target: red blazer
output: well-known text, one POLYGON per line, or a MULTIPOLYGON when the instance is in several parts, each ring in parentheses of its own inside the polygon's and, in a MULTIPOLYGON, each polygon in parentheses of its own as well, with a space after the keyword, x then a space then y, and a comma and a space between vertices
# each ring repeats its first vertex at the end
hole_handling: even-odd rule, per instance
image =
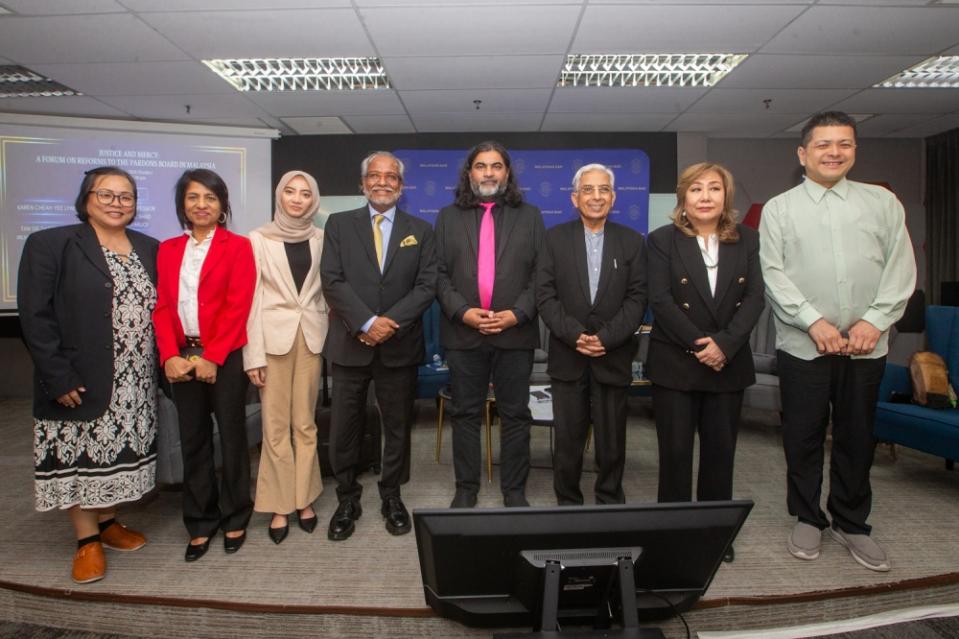
MULTIPOLYGON (((202 267, 198 294, 200 335, 204 347, 203 358, 223 366, 229 353, 247 344, 246 324, 253 298, 256 276, 254 258, 250 241, 221 227, 216 229, 211 246, 202 267)), ((180 269, 189 237, 185 234, 161 242, 157 257, 157 302, 153 315, 154 324, 161 365, 180 352, 186 342, 183 328, 178 313, 179 278, 180 269)))

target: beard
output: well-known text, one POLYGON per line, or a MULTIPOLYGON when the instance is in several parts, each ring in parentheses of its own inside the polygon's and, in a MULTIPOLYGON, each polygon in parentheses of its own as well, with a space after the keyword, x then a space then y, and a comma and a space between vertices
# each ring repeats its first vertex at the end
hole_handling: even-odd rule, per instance
POLYGON ((371 189, 364 187, 362 192, 369 202, 379 206, 383 206, 392 207, 396 205, 401 194, 395 190, 390 193, 378 192, 374 193, 371 189))
POLYGON ((470 183, 471 189, 474 195, 483 198, 492 198, 505 192, 506 188, 506 181, 498 182, 495 186, 487 184, 478 183, 471 180, 470 183))

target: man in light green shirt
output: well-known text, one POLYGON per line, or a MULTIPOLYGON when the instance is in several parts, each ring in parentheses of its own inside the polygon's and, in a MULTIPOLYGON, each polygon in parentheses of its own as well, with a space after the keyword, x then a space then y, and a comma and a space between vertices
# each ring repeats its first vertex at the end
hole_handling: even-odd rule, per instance
POLYGON ((764 207, 760 229, 760 256, 768 299, 775 314, 778 363, 783 413, 783 440, 787 463, 787 506, 798 521, 786 545, 795 557, 812 561, 820 555, 821 531, 829 526, 831 535, 849 550, 855 560, 871 570, 888 571, 891 567, 883 549, 870 537, 871 527, 866 523, 871 507, 870 471, 875 443, 872 433, 879 385, 884 371, 889 327, 901 317, 915 285, 916 269, 912 246, 905 225, 905 212, 895 195, 882 187, 850 181, 845 178, 855 161, 856 145, 855 120, 841 112, 823 112, 812 117, 803 129, 798 155, 805 170, 805 182, 771 199, 764 207), (820 507, 825 435, 831 416, 833 441, 830 465, 830 493, 826 504, 832 523, 820 507))

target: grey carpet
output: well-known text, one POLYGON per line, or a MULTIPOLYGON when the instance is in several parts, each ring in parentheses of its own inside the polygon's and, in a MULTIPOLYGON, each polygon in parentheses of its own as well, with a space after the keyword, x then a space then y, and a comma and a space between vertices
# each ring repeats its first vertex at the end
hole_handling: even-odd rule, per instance
MULTIPOLYGON (((285 543, 276 547, 267 537, 268 514, 255 514, 248 542, 236 556, 224 555, 219 537, 209 555, 192 565, 181 559, 187 538, 179 516, 179 493, 161 491, 153 501, 123 509, 123 522, 146 533, 150 543, 137 553, 108 553, 108 578, 79 588, 68 577, 73 548, 71 528, 64 513, 35 513, 32 499, 32 421, 27 400, 0 400, 0 436, 5 444, 0 452, 0 505, 9 516, 0 520, 0 581, 86 595, 132 594, 167 600, 191 600, 214 607, 235 605, 265 612, 288 610, 338 612, 387 610, 402 616, 426 615, 413 534, 395 538, 385 532, 378 510, 375 476, 363 475, 365 512, 352 539, 338 543, 326 541, 324 525, 335 506, 335 492, 329 479, 316 506, 322 523, 312 536, 294 527, 285 543)), ((959 574, 959 489, 959 473, 943 471, 941 459, 900 448, 898 462, 880 448, 873 474, 875 535, 891 556, 893 571, 882 575, 859 567, 837 543, 826 540, 819 561, 801 562, 787 554, 784 543, 792 522, 785 509, 785 471, 777 416, 769 413, 748 412, 740 435, 736 468, 736 497, 753 499, 757 503, 736 544, 737 561, 721 568, 703 602, 710 604, 748 604, 771 598, 798 600, 858 588, 873 588, 877 593, 928 577, 959 574)), ((413 480, 402 492, 408 507, 445 507, 454 495, 448 422, 441 462, 434 462, 435 411, 431 401, 418 402, 418 419, 413 435, 413 480)), ((655 434, 646 399, 631 402, 625 487, 628 501, 655 501, 657 468, 655 434)), ((533 505, 554 505, 550 470, 533 469, 527 491, 533 505)), ((547 428, 533 428, 533 464, 549 464, 547 428)), ((502 501, 495 481, 482 487, 479 506, 499 506, 502 501)), ((584 493, 589 494, 593 474, 585 473, 584 493)))
POLYGON ((829 635, 830 639, 956 639, 959 635, 959 617, 948 617, 944 618, 929 619, 912 622, 896 624, 865 630, 829 635))

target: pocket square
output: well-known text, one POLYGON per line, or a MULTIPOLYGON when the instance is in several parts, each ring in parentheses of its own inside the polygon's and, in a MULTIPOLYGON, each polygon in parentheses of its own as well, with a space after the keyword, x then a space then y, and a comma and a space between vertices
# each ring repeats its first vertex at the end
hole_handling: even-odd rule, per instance
POLYGON ((414 246, 418 244, 418 243, 414 235, 410 235, 401 240, 400 247, 414 246))

